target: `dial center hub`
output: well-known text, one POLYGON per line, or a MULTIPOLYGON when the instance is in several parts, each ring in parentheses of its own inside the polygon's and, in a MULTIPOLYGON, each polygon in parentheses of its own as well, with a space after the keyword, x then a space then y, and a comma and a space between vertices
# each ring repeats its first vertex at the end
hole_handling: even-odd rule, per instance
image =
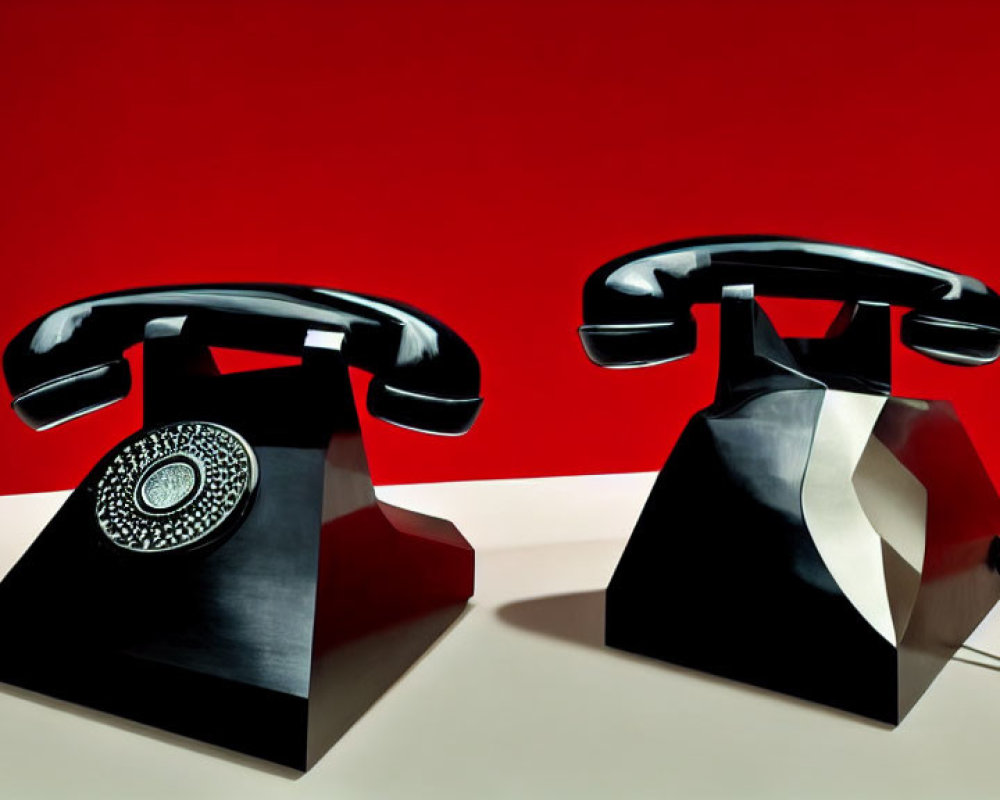
POLYGON ((140 496, 143 503, 157 511, 165 511, 180 505, 188 498, 198 482, 197 472, 192 465, 183 461, 175 461, 156 468, 145 478, 140 487, 140 496))

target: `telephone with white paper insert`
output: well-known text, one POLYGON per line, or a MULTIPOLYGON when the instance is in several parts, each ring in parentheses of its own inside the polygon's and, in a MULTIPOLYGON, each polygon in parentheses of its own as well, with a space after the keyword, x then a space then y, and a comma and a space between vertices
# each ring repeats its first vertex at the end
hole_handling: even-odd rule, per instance
POLYGON ((1000 597, 1000 500, 951 404, 891 396, 890 304, 911 308, 902 319, 901 340, 917 352, 946 363, 971 366, 991 364, 1000 354, 1000 297, 977 279, 889 253, 788 237, 748 236, 681 240, 623 256, 600 268, 586 281, 581 339, 590 359, 603 367, 634 367, 684 358, 696 347, 692 303, 721 303, 721 351, 715 400, 690 420, 661 471, 606 592, 606 641, 609 645, 788 693, 897 725, 1000 597), (837 299, 844 302, 825 339, 781 338, 754 296, 837 299))
POLYGON ((325 289, 269 284, 222 284, 147 288, 93 297, 56 309, 28 325, 5 350, 3 367, 18 416, 41 431, 111 404, 129 393, 131 381, 125 348, 143 343, 144 401, 142 429, 102 458, 0 585, 0 680, 128 717, 300 769, 308 768, 460 613, 473 590, 474 552, 451 523, 386 505, 374 496, 348 372, 351 365, 373 373, 366 398, 372 415, 408 428, 453 436, 468 431, 480 409, 478 361, 466 342, 436 319, 395 301, 325 289), (302 357, 298 364, 222 374, 213 359, 212 346, 302 357))

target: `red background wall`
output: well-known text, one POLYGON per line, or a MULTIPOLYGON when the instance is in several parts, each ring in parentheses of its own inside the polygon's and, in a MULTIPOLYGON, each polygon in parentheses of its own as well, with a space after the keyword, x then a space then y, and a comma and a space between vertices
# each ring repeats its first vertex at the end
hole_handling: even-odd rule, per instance
MULTIPOLYGON (((463 439, 428 437, 363 418, 375 479, 398 482, 658 469, 688 416, 711 398, 715 366, 714 309, 700 310, 702 346, 691 359, 657 369, 614 372, 589 365, 576 339, 582 282, 593 268, 623 252, 673 238, 727 232, 778 232, 852 243, 906 254, 1000 283, 995 250, 1000 137, 1000 6, 986 2, 514 2, 52 2, 7 0, 0 5, 0 166, 0 341, 49 308, 89 294, 144 284, 232 280, 298 281, 401 298, 442 318, 471 342, 483 365, 486 404, 476 428, 463 439)), ((0 413, 0 492, 69 488, 116 441, 139 425, 138 396, 51 432, 32 433, 9 412, 0 413)), ((896 393, 953 399, 996 479, 1000 479, 1000 433, 993 414, 1000 370, 944 367, 896 347, 896 393)), ((776 308, 788 332, 820 331, 832 309, 785 301, 776 308)))

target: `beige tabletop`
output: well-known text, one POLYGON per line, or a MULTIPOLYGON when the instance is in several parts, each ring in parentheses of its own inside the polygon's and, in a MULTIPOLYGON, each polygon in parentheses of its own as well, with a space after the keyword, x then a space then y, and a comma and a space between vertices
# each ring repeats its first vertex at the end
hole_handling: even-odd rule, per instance
MULTIPOLYGON (((249 800, 277 798, 407 798, 880 798, 996 798, 1000 791, 1000 662, 962 650, 897 730, 806 702, 603 648, 603 590, 651 483, 650 474, 389 487, 378 490, 389 501, 453 518, 477 548, 477 593, 467 612, 308 774, 303 775, 130 722, 0 685, 0 798, 22 800, 37 798, 208 798, 249 800)), ((66 495, 0 497, 0 576, 6 572, 66 495)), ((981 651, 1000 653, 1000 615, 993 613, 969 642, 981 651)))

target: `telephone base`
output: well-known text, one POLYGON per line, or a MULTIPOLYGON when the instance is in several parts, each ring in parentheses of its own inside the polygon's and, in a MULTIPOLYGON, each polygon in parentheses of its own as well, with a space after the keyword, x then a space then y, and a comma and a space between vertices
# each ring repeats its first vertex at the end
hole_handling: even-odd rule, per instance
POLYGON ((301 770, 307 770, 459 616, 472 592, 473 551, 450 523, 376 502, 318 526, 319 497, 308 515, 281 508, 281 484, 275 474, 309 475, 308 462, 321 467, 322 454, 275 452, 276 448, 258 449, 268 488, 237 536, 203 559, 154 567, 121 563, 92 544, 79 523, 90 494, 85 487, 76 491, 0 586, 0 638, 3 642, 0 681, 101 710, 301 770), (277 512, 284 516, 283 526, 270 524, 277 512), (275 469, 296 460, 295 469, 275 469))
POLYGON ((160 663, 124 658, 84 664, 63 653, 49 652, 30 643, 19 643, 20 654, 6 653, 0 671, 0 682, 114 715, 301 771, 309 770, 426 651, 462 616, 468 604, 460 602, 345 644, 319 661, 316 668, 322 673, 311 699, 230 681, 160 663), (33 648, 30 654, 23 653, 25 647, 33 648))
POLYGON ((829 705, 893 725, 898 724, 1000 597, 1000 577, 990 563, 990 546, 1000 528, 1000 499, 950 404, 819 390, 771 391, 734 407, 705 409, 692 418, 659 476, 609 586, 606 603, 607 645, 829 705), (871 417, 874 427, 858 424, 857 409, 885 404, 871 417), (860 462, 844 455, 852 447, 860 462))
POLYGON ((187 318, 166 317, 147 324, 144 348, 144 427, 99 461, 0 585, 0 680, 303 770, 308 769, 460 614, 474 588, 474 551, 450 522, 389 506, 375 496, 340 336, 306 334, 301 365, 222 373, 187 318))

